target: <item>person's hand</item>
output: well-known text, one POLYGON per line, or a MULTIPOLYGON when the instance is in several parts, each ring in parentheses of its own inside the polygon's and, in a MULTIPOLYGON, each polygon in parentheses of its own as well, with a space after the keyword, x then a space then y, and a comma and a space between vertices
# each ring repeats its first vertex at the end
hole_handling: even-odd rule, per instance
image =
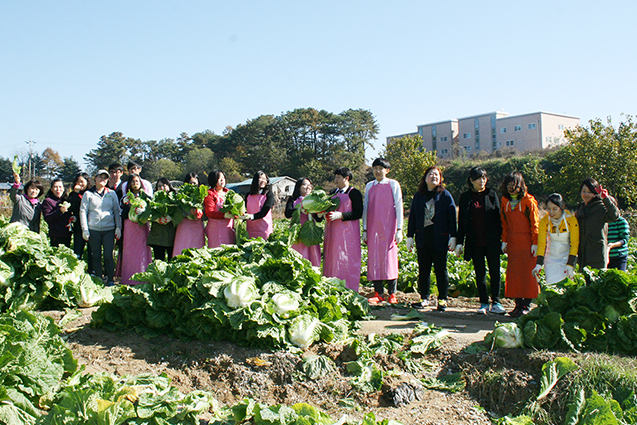
POLYGON ((506 254, 507 252, 507 242, 502 242, 501 248, 502 252, 506 254))
POLYGON ((362 240, 364 244, 367 244, 367 231, 363 231, 362 236, 362 240))
POLYGON ((61 203, 60 208, 61 213, 66 213, 68 211, 68 207, 66 205, 62 204, 61 203))
POLYGON ((90 236, 90 232, 88 231, 83 231, 82 233, 82 237, 85 241, 89 241, 90 236))
POLYGON ((234 215, 228 212, 224 213, 224 218, 227 219, 233 219, 234 217, 234 215))
POLYGON ((600 185, 596 188, 596 191, 600 196, 603 199, 608 197, 609 195, 607 190, 605 189, 600 185))
POLYGON ((14 182, 17 184, 21 183, 20 182, 20 178, 19 174, 18 174, 14 172, 13 171, 14 182))
POLYGON ((403 234, 401 229, 399 229, 396 231, 395 238, 396 244, 400 244, 400 243, 403 239, 403 234))
POLYGON ((168 216, 163 216, 165 217, 161 217, 156 220, 157 223, 163 225, 170 223, 172 221, 172 217, 168 216))
POLYGON ((411 251, 413 249, 414 245, 414 241, 413 237, 408 237, 406 240, 406 246, 409 251, 411 251))
POLYGON ((244 214, 241 218, 245 220, 253 220, 254 218, 254 214, 251 214, 248 213, 244 214))
POLYGON ((537 265, 533 268, 532 273, 532 274, 537 280, 538 275, 542 268, 542 265, 537 265))
POLYGON ((448 250, 450 251, 454 251, 456 247, 456 241, 457 241, 456 237, 452 237, 449 239, 448 246, 448 250))
POLYGON ((463 245, 461 244, 457 244, 454 252, 457 257, 460 257, 463 251, 463 245))
POLYGON ((118 241, 121 237, 121 228, 116 228, 115 231, 115 237, 118 241))
POLYGON ((343 216, 343 213, 338 211, 331 211, 333 212, 329 212, 327 216, 329 221, 342 220, 343 216))
POLYGON ((536 245, 532 245, 531 248, 531 252, 532 256, 536 257, 537 255, 538 246, 536 245))
POLYGON ((142 207, 138 207, 134 209, 136 210, 134 211, 136 215, 141 215, 145 210, 146 209, 142 207))
POLYGON ((566 270, 567 277, 572 280, 574 277, 574 270, 573 266, 567 265, 566 270))

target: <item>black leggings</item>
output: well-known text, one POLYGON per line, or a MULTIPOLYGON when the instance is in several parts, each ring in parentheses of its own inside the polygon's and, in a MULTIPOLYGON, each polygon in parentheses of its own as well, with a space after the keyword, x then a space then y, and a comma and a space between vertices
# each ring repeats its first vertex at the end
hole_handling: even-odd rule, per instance
POLYGON ((498 252, 488 253, 486 247, 473 247, 471 258, 473 262, 476 278, 476 284, 481 304, 488 304, 489 300, 487 291, 486 276, 486 263, 488 265, 491 283, 491 299, 493 303, 499 303, 501 298, 499 298, 501 286, 500 269, 500 256, 498 252))
POLYGON ((418 286, 421 297, 424 301, 430 297, 431 275, 432 263, 436 277, 436 283, 438 290, 438 300, 447 300, 449 281, 447 270, 447 251, 437 251, 433 248, 425 247, 417 248, 417 255, 419 267, 419 271, 418 286))

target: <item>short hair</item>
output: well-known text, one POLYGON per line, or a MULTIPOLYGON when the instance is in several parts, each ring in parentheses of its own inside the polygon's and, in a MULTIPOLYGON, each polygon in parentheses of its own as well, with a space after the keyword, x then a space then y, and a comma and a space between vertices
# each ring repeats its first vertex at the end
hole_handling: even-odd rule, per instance
POLYGON ((566 207, 565 203, 562 196, 558 193, 554 193, 550 195, 549 195, 547 199, 547 203, 550 202, 557 206, 563 211, 566 207))
POLYGON ((109 172, 114 171, 124 171, 124 169, 122 165, 118 163, 113 163, 109 165, 108 170, 109 172))
POLYGON ((208 185, 211 189, 215 188, 218 182, 221 175, 223 174, 225 178, 225 173, 223 173, 223 171, 219 169, 214 169, 208 176, 208 185))
POLYGON ((296 181, 294 189, 292 194, 291 197, 292 200, 295 200, 300 197, 300 189, 303 184, 303 183, 306 179, 311 185, 312 183, 310 179, 305 177, 301 177, 296 181))
POLYGON ((45 197, 51 197, 55 196, 52 191, 52 187, 53 187, 55 183, 59 182, 63 182, 62 183, 64 190, 62 194, 62 196, 60 196, 60 200, 61 200, 66 197, 65 190, 66 192, 66 188, 64 187, 64 183, 62 179, 60 178, 54 178, 50 183, 50 187, 48 191, 47 192, 45 197))
POLYGON ((184 181, 185 184, 189 183, 190 180, 194 178, 195 179, 197 180, 197 185, 199 186, 201 185, 201 181, 197 173, 193 172, 190 172, 185 176, 184 181))
POLYGON ((484 176, 486 179, 487 175, 487 172, 483 167, 479 166, 475 166, 470 170, 469 175, 467 179, 467 183, 470 188, 472 187, 472 182, 484 176))
POLYGON ((129 161, 127 165, 127 170, 131 171, 130 170, 135 167, 142 168, 142 165, 140 163, 133 161, 129 161))
POLYGON ((158 191, 160 185, 167 185, 169 188, 167 192, 174 192, 176 191, 169 180, 167 178, 163 177, 158 179, 155 186, 155 190, 158 191))
POLYGON ((349 178, 350 183, 353 179, 353 175, 351 171, 348 167, 339 167, 341 168, 337 168, 334 172, 334 175, 339 175, 343 177, 344 178, 349 178))
POLYGON ((40 197, 43 193, 43 186, 40 180, 34 179, 27 182, 24 187, 24 193, 28 193, 27 192, 31 186, 35 186, 39 191, 38 196, 36 197, 40 197))
POLYGON ((263 175, 267 176, 266 177, 267 181, 265 188, 263 190, 263 194, 267 193, 270 189, 270 180, 268 176, 263 171, 259 170, 255 174, 252 181, 249 194, 253 195, 258 194, 260 189, 259 186, 259 178, 263 175))
POLYGON ((381 166, 382 168, 389 169, 391 168, 390 165, 389 161, 384 158, 378 158, 373 161, 372 166, 373 167, 377 166, 381 166))
POLYGON ((426 169, 421 178, 418 189, 418 192, 422 194, 429 192, 428 186, 426 180, 427 175, 432 171, 436 170, 439 172, 441 180, 434 190, 434 192, 441 192, 445 189, 444 180, 443 176, 442 171, 439 166, 433 165, 426 169))
POLYGON ((523 176, 519 171, 515 171, 506 175, 500 187, 500 191, 502 195, 508 199, 512 199, 508 190, 508 186, 511 182, 515 184, 515 188, 519 188, 519 195, 522 196, 526 195, 527 189, 523 176))

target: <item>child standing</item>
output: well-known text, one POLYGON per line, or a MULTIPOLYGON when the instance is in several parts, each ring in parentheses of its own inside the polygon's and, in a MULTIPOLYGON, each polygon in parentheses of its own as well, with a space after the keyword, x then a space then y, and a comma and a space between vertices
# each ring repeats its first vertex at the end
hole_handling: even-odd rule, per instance
POLYGON ((363 240, 368 246, 368 280, 374 282, 375 296, 369 299, 370 304, 375 304, 384 301, 384 282, 387 281, 388 297, 389 304, 397 304, 395 292, 398 275, 398 245, 403 239, 402 229, 403 223, 403 202, 400 184, 395 180, 386 178, 390 168, 390 164, 385 158, 377 158, 372 165, 375 180, 368 183, 365 190, 363 217, 363 240))

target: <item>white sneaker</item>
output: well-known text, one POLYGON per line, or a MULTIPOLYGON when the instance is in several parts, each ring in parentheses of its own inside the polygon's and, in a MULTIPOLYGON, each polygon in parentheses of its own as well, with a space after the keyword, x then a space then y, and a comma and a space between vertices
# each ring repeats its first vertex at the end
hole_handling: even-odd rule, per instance
POLYGON ((493 303, 490 308, 489 311, 490 313, 497 314, 504 314, 507 312, 506 311, 500 303, 493 303))
POLYGON ((481 307, 477 310, 477 314, 487 314, 489 310, 489 304, 481 304, 481 307))

